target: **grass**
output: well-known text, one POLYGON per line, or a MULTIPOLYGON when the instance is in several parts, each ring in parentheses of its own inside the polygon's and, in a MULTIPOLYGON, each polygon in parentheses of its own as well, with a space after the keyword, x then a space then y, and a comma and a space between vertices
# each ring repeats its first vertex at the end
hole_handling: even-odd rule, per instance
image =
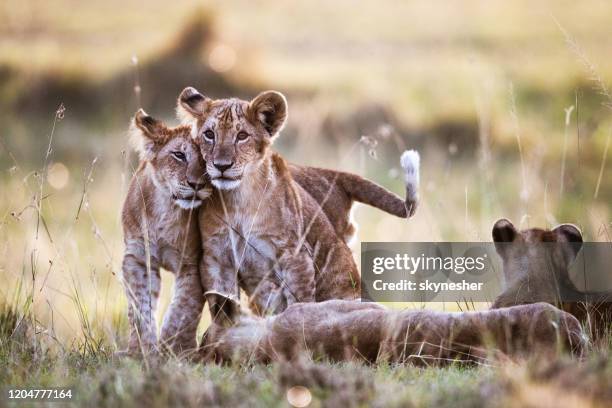
MULTIPOLYGON (((468 1, 437 8, 424 1, 400 3, 311 1, 286 3, 232 1, 201 9, 193 1, 150 2, 147 12, 140 5, 118 1, 81 3, 76 13, 70 0, 55 0, 44 4, 7 0, 0 7, 0 250, 0 385, 76 385, 78 399, 97 405, 177 404, 286 405, 286 388, 298 384, 309 387, 316 405, 455 406, 459 400, 466 405, 521 406, 554 398, 570 405, 610 401, 610 346, 592 351, 587 361, 528 362, 500 367, 463 368, 374 367, 303 362, 301 366, 277 364, 269 367, 212 367, 171 360, 153 368, 133 361, 114 361, 113 352, 126 346, 126 300, 118 278, 123 248, 119 212, 134 165, 125 135, 129 118, 139 106, 172 122, 175 98, 185 85, 194 85, 211 96, 241 95, 249 97, 268 87, 286 92, 290 106, 288 125, 276 148, 293 162, 352 171, 368 177, 401 194, 399 150, 416 147, 422 153, 421 205, 415 217, 405 223, 364 206, 355 209, 360 241, 489 241, 493 221, 506 216, 522 227, 577 223, 589 241, 612 241, 612 184, 609 179, 611 123, 608 85, 612 77, 607 1, 590 0, 588 4, 520 1, 507 4, 468 1), (211 59, 220 44, 235 53, 235 62, 219 72, 211 59), (134 96, 136 74, 131 57, 138 56, 139 97, 134 96), (67 180, 49 173, 65 165, 67 180), (61 121, 55 116, 60 102, 67 108, 61 121)), ((160 315, 168 305, 173 277, 163 272, 160 315)))
POLYGON ((433 406, 442 407, 469 406, 523 406, 526 402, 533 406, 605 406, 612 403, 612 362, 594 351, 582 362, 566 358, 550 361, 531 360, 514 363, 507 362, 485 367, 452 366, 444 368, 381 365, 377 367, 353 363, 338 364, 312 361, 305 358, 295 362, 281 362, 266 366, 205 366, 178 360, 141 362, 133 360, 113 358, 114 346, 103 338, 87 338, 64 346, 31 315, 5 307, 0 312, 0 384, 14 387, 73 387, 73 403, 78 405, 111 406, 237 406, 288 406, 287 393, 292 387, 301 386, 312 399, 312 406, 433 406))

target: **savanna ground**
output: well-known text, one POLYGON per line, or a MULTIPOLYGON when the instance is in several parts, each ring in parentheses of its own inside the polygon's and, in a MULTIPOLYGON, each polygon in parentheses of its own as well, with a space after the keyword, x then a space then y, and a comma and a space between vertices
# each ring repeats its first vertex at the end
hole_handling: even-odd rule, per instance
MULTIPOLYGON (((127 345, 126 301, 119 279, 123 244, 118 213, 135 162, 124 135, 130 118, 138 107, 174 123, 174 100, 182 88, 191 84, 207 95, 253 97, 258 91, 272 88, 287 94, 290 108, 289 123, 275 147, 293 162, 354 171, 401 193, 397 156, 406 147, 419 149, 422 156, 421 208, 408 223, 360 206, 356 211, 360 241, 489 241, 493 221, 504 216, 525 227, 571 222, 581 227, 587 241, 611 241, 612 185, 610 178, 612 47, 609 25, 612 7, 607 1, 567 2, 527 2, 470 1, 453 3, 376 1, 230 2, 215 4, 151 1, 144 6, 116 0, 101 2, 7 0, 0 5, 0 280, 0 382, 4 386, 75 386, 77 400, 93 406, 167 405, 287 405, 286 389, 298 384, 312 391, 313 405, 479 406, 484 405, 608 405, 612 400, 612 365, 609 361, 610 342, 592 349, 584 363, 566 359, 473 367, 427 368, 349 365, 303 362, 296 366, 279 364, 268 367, 206 367, 178 361, 152 365, 112 359, 113 352, 127 345)), ((164 273, 161 312, 168 306, 172 276, 164 273)), ((457 304, 436 305, 441 308, 456 310, 457 304)))

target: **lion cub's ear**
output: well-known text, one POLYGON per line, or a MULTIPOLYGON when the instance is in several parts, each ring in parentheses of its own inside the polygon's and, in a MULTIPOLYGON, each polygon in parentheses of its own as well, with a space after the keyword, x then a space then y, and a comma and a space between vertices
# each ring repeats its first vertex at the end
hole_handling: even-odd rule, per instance
POLYGON ((497 221, 494 225, 492 232, 492 237, 495 244, 496 249, 499 254, 503 256, 504 251, 506 247, 506 243, 509 243, 514 241, 518 233, 512 222, 507 219, 503 218, 497 221))
POLYGON ((179 95, 177 103, 177 115, 182 123, 189 124, 195 119, 202 117, 207 110, 211 100, 203 95, 194 88, 192 87, 187 87, 179 95))
POLYGON ((517 232, 512 222, 507 219, 503 218, 497 221, 494 226, 492 231, 492 235, 494 242, 512 242, 516 238, 517 232))
POLYGON ((286 99, 281 93, 274 91, 264 91, 257 96, 249 103, 248 112, 248 116, 251 121, 261 123, 270 137, 276 136, 283 127, 286 121, 288 108, 286 99))
POLYGON ((146 160, 152 158, 156 152, 158 147, 166 142, 166 137, 168 134, 167 127, 160 121, 150 116, 141 108, 134 117, 130 129, 130 137, 133 145, 142 160, 146 160))
POLYGON ((204 294, 207 302, 209 303, 211 318, 214 322, 225 327, 229 327, 235 324, 242 313, 239 301, 233 297, 214 291, 209 291, 204 294))
POLYGON ((566 242, 581 243, 583 242, 583 238, 580 230, 575 225, 571 224, 561 224, 552 230, 557 236, 557 237, 566 242))
POLYGON ((566 259, 569 265, 574 260, 581 248, 583 243, 583 238, 581 232, 575 225, 569 224, 562 224, 551 230, 555 234, 557 238, 557 242, 563 243, 564 247, 567 251, 566 259))

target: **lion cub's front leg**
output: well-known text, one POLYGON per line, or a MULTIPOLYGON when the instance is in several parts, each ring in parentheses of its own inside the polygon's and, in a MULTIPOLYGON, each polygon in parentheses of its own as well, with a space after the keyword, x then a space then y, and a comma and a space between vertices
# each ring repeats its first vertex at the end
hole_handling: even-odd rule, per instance
POLYGON ((286 300, 286 306, 296 303, 315 302, 315 270, 313 261, 309 254, 303 248, 296 253, 292 250, 284 251, 278 262, 283 274, 282 292, 286 300))
POLYGON ((164 318, 161 330, 160 342, 163 347, 167 347, 172 353, 179 354, 193 351, 197 348, 196 337, 196 333, 204 305, 204 299, 202 287, 200 281, 200 277, 198 265, 194 264, 185 264, 177 274, 174 286, 173 298, 164 318))
MULTIPOLYGON (((202 242, 203 250, 203 255, 200 263, 199 274, 204 292, 209 295, 218 295, 239 300, 238 278, 233 259, 232 249, 225 246, 225 237, 221 235, 208 234, 204 229, 202 242)), ((216 303, 217 296, 208 296, 209 307, 212 321, 217 321, 218 319, 223 320, 223 305, 216 303)), ((203 225, 201 217, 199 225, 203 225)))
POLYGON ((157 339, 156 332, 156 319, 155 315, 159 296, 161 283, 158 262, 150 256, 150 262, 146 262, 145 244, 141 241, 133 243, 128 243, 123 262, 123 277, 128 303, 128 315, 130 327, 130 337, 128 345, 128 354, 133 355, 146 354, 156 350, 157 339))
POLYGON ((296 254, 293 250, 287 249, 272 266, 272 270, 264 276, 251 277, 250 280, 259 279, 255 285, 250 284, 247 292, 250 298, 249 307, 258 315, 276 314, 282 312, 289 306, 295 303, 316 302, 315 269, 313 261, 308 253, 303 250, 296 254))

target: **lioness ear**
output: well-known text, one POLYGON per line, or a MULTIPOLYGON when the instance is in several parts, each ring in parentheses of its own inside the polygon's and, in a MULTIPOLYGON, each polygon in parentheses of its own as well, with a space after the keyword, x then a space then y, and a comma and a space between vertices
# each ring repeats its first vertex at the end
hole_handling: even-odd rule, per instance
POLYGON ((226 327, 234 325, 237 321, 241 313, 240 303, 237 299, 214 291, 205 292, 205 297, 209 304, 211 319, 216 323, 226 327))
POLYGON ((261 123, 270 137, 276 136, 286 122, 288 108, 286 99, 281 93, 274 91, 265 91, 256 96, 249 104, 248 111, 248 115, 251 121, 261 123))
POLYGON ((140 155, 141 159, 148 159, 154 154, 158 145, 164 143, 167 132, 167 127, 160 121, 150 116, 141 108, 134 117, 130 129, 130 137, 133 145, 140 155))
POLYGON ((183 123, 191 123, 195 119, 202 117, 208 108, 210 101, 210 99, 206 97, 192 87, 186 87, 181 93, 178 98, 177 105, 177 115, 183 123))
POLYGON ((505 243, 513 242, 516 237, 517 232, 513 224, 508 219, 502 218, 497 221, 494 225, 492 232, 492 236, 497 252, 502 255, 505 247, 505 243))
POLYGON ((569 251, 568 262, 572 262, 575 258, 582 247, 583 239, 582 235, 580 231, 575 225, 569 224, 563 224, 558 226, 552 230, 555 234, 558 242, 566 243, 569 251))

